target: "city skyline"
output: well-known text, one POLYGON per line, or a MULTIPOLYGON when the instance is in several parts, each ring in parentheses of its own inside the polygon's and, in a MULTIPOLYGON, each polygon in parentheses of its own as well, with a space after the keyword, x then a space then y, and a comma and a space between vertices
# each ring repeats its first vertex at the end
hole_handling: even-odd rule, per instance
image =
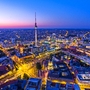
POLYGON ((0 0, 0 90, 90 90, 90 4, 90 0, 36 0, 0 0))
POLYGON ((89 19, 90 13, 90 7, 89 5, 90 1, 88 0, 87 1, 83 0, 65 0, 60 1, 60 0, 43 0, 32 0, 34 1, 26 0, 0 0, 0 28, 34 28, 34 16, 35 12, 37 13, 37 17, 38 27, 41 28, 86 28, 86 29, 90 28, 90 17, 89 19))

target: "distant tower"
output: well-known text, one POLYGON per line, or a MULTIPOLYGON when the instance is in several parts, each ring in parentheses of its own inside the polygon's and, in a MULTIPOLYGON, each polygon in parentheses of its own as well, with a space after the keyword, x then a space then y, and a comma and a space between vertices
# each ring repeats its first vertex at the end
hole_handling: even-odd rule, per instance
POLYGON ((35 45, 37 48, 37 28, 36 17, 36 11, 35 13, 35 45))

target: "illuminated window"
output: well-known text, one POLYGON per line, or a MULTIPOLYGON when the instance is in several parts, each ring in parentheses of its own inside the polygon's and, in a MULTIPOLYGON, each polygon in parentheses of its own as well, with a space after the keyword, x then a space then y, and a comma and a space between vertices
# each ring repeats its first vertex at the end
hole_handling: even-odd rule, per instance
POLYGON ((69 74, 66 72, 62 72, 62 76, 67 76, 69 74))

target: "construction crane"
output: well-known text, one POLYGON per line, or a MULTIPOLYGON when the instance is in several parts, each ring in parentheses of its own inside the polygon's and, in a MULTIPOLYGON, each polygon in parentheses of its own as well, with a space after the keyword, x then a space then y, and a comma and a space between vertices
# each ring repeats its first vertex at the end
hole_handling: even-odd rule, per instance
POLYGON ((90 32, 87 32, 86 35, 85 33, 83 37, 85 38, 87 34, 88 35, 90 32))
POLYGON ((68 34, 68 31, 67 30, 65 36, 69 35, 68 34))

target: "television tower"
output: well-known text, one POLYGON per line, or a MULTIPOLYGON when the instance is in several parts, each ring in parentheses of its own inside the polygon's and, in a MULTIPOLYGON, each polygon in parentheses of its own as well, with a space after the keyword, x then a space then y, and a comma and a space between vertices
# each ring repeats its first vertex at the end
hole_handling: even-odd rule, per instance
POLYGON ((37 48, 37 28, 36 17, 36 11, 35 13, 35 45, 37 48))

